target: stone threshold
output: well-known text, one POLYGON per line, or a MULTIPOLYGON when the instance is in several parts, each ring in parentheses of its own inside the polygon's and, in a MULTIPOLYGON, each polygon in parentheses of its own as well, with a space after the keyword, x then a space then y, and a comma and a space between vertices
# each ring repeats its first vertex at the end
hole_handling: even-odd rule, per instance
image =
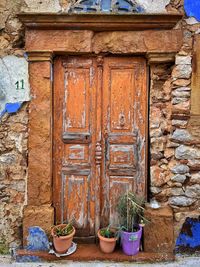
POLYGON ((106 254, 101 252, 98 245, 92 244, 78 244, 77 251, 74 253, 68 256, 58 258, 56 256, 43 251, 33 251, 22 249, 16 251, 16 261, 20 262, 27 261, 31 261, 31 259, 36 262, 36 258, 40 261, 57 261, 61 260, 82 261, 103 261, 124 262, 147 262, 151 263, 158 262, 175 261, 175 255, 172 253, 158 253, 144 252, 140 252, 134 256, 128 256, 123 253, 120 249, 116 249, 112 254, 106 254))

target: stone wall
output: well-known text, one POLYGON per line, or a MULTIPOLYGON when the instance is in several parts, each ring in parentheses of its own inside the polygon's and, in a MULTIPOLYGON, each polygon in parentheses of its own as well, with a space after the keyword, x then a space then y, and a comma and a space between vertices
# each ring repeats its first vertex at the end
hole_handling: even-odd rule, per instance
POLYGON ((25 200, 25 196, 27 171, 27 135, 28 137, 27 128, 28 117, 27 110, 27 105, 25 104, 22 108, 17 114, 12 116, 5 114, 1 120, 0 129, 0 191, 0 214, 1 222, 0 226, 1 240, 3 239, 7 241, 11 246, 15 246, 20 244, 21 235, 22 215, 23 207, 25 200))
MULTIPOLYGON (((200 127, 199 116, 191 114, 191 85, 193 50, 195 36, 199 34, 200 24, 193 18, 189 18, 183 20, 177 27, 182 27, 184 36, 183 45, 176 57, 175 65, 152 66, 151 70, 150 117, 151 167, 150 166, 151 178, 151 198, 156 200, 161 205, 170 205, 173 209, 174 213, 175 235, 175 241, 179 234, 182 226, 187 218, 197 218, 200 214, 199 204, 200 194, 200 174, 199 170, 200 164, 199 133, 200 127)), ((169 11, 175 8, 182 9, 182 5, 174 5, 179 1, 171 1, 171 5, 167 6, 169 11)), ((183 229, 188 232, 192 229, 183 229)), ((190 235, 193 234, 191 230, 190 235)))
POLYGON ((28 132, 28 100, 30 100, 28 78, 28 65, 25 59, 26 57, 24 47, 24 30, 23 26, 16 16, 20 11, 31 12, 58 12, 67 10, 70 1, 66 0, 1 0, 0 3, 0 216, 1 220, 0 225, 0 253, 6 251, 8 247, 16 247, 22 244, 22 217, 23 208, 26 203, 27 162, 28 158, 27 142, 28 132), (19 83, 24 78, 24 91, 17 90, 16 83, 19 78, 19 83))
MULTIPOLYGON (((180 22, 177 28, 184 28, 184 42, 182 48, 177 55, 175 65, 168 64, 152 65, 150 72, 151 81, 150 86, 150 146, 151 158, 150 177, 151 183, 150 188, 151 200, 155 199, 160 205, 169 205, 173 208, 175 221, 175 238, 179 233, 181 228, 187 217, 195 217, 199 215, 200 183, 200 151, 198 143, 200 126, 190 113, 190 108, 192 61, 194 37, 199 34, 200 26, 195 19, 189 18, 180 22)), ((1 111, 6 110, 0 119, 0 215, 1 219, 0 230, 0 239, 5 241, 5 246, 15 247, 21 244, 22 211, 26 201, 27 157, 28 153, 27 146, 28 96, 20 98, 17 94, 16 101, 20 101, 21 109, 16 113, 10 112, 2 106, 1 111)), ((14 0, 1 0, 0 7, 0 56, 2 60, 9 54, 17 61, 24 58, 24 30, 16 15, 19 11, 34 12, 68 12, 70 0, 14 0)), ((159 4, 159 12, 165 11, 165 5, 167 11, 183 11, 183 1, 179 0, 152 1, 159 4)), ((148 1, 139 0, 149 11, 153 6, 148 6, 148 1)), ((0 86, 0 100, 4 98, 5 90, 1 92, 0 86)), ((10 79, 10 84, 14 86, 15 80, 10 79)), ((27 71, 27 66, 24 62, 24 70, 27 71)), ((28 83, 24 90, 29 90, 28 83)))

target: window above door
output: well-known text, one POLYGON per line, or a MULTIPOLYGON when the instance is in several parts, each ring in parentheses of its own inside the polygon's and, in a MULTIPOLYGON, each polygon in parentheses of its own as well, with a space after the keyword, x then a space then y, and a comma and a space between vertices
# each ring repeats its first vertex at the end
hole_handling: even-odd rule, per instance
POLYGON ((134 0, 78 0, 71 6, 70 11, 70 12, 75 13, 91 12, 106 13, 139 13, 144 12, 144 10, 142 6, 136 3, 138 2, 134 0))

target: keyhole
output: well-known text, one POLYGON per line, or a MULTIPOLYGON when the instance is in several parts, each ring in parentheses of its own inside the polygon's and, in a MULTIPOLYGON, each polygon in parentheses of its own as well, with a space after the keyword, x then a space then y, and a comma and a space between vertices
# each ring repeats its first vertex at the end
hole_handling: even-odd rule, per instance
POLYGON ((122 128, 125 124, 125 118, 124 114, 120 114, 120 125, 122 128))

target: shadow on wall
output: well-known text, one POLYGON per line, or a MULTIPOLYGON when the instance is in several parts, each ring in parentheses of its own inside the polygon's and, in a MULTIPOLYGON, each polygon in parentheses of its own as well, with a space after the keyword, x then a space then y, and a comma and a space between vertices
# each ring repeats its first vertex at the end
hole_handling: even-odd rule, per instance
POLYGON ((175 247, 176 252, 185 253, 189 253, 200 252, 200 216, 197 218, 186 218, 186 220, 183 225, 180 233, 176 241, 176 249, 175 247))

